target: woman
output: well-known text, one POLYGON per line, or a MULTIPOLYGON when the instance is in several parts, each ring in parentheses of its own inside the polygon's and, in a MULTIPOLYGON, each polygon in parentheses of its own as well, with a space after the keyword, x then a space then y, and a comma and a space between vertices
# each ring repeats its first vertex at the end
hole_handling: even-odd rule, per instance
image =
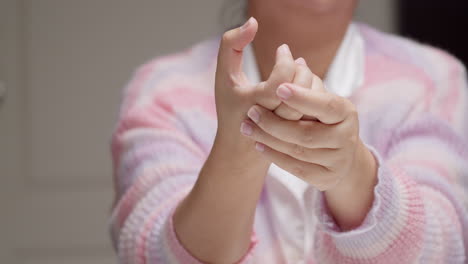
POLYGON ((113 152, 117 198, 112 218, 112 233, 121 263, 464 263, 468 246, 468 219, 466 198, 468 155, 466 143, 468 135, 468 90, 464 68, 457 60, 442 51, 383 33, 351 21, 358 0, 249 0, 246 12, 251 18, 242 26, 226 32, 222 38, 203 42, 184 53, 156 59, 140 68, 126 91, 119 122, 113 138, 113 152))

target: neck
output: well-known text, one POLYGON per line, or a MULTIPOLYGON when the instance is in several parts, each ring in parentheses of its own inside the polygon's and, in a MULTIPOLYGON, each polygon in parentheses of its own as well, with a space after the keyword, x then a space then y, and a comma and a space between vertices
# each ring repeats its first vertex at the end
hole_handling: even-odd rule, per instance
POLYGON ((329 14, 312 14, 309 12, 297 10, 290 10, 273 5, 269 8, 260 8, 256 1, 250 1, 248 10, 248 14, 255 17, 259 23, 259 29, 253 44, 257 62, 262 80, 267 79, 275 63, 275 51, 280 45, 284 43, 288 44, 295 58, 303 57, 312 71, 318 76, 324 80, 327 72, 344 37, 352 17, 351 7, 335 10, 329 14))

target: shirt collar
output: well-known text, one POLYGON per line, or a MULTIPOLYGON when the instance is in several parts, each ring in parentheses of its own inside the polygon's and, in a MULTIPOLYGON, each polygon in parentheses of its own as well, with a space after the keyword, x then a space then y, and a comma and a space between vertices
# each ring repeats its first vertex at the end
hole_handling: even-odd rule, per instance
MULTIPOLYGON (((361 86, 364 80, 364 42, 359 30, 355 24, 351 23, 348 27, 347 31, 325 78, 325 85, 327 90, 338 95, 345 97, 351 96, 355 89, 361 86)), ((257 83, 261 81, 260 75, 254 52, 252 46, 248 45, 244 51, 243 60, 243 69, 247 76, 253 83, 257 83)))

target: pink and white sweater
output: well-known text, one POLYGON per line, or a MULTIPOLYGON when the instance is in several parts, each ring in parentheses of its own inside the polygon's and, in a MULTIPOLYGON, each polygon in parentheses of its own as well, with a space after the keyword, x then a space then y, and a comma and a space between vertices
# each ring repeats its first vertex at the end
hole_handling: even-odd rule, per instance
MULTIPOLYGON (((354 91, 350 98, 359 111, 361 137, 379 160, 378 177, 373 205, 361 226, 346 232, 340 230, 329 213, 322 194, 317 191, 310 191, 310 199, 306 198, 307 213, 298 213, 291 194, 279 187, 275 177, 267 177, 264 189, 257 207, 251 246, 241 263, 465 263, 468 249, 468 88, 465 69, 455 58, 440 50, 379 32, 364 25, 358 25, 364 41, 365 55, 363 85, 354 91), (272 204, 279 200, 285 208, 281 217, 272 217, 272 204), (291 238, 290 232, 295 232, 296 238, 287 243, 278 242, 291 238), (307 246, 302 242, 308 239, 313 242, 307 246)), ((172 220, 174 209, 190 190, 211 149, 216 130, 216 119, 214 95, 214 76, 219 37, 199 44, 182 53, 155 59, 139 68, 126 89, 117 126, 112 138, 116 199, 111 219, 112 237, 121 263, 202 263, 190 254, 176 238, 172 220)))

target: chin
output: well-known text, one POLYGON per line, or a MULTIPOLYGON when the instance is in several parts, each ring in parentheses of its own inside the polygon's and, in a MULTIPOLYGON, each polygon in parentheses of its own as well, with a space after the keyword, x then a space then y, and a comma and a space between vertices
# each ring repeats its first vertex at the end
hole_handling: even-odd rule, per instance
POLYGON ((297 8, 307 9, 312 12, 317 13, 327 13, 344 7, 348 7, 355 4, 357 0, 280 0, 283 1, 292 7, 297 8))

